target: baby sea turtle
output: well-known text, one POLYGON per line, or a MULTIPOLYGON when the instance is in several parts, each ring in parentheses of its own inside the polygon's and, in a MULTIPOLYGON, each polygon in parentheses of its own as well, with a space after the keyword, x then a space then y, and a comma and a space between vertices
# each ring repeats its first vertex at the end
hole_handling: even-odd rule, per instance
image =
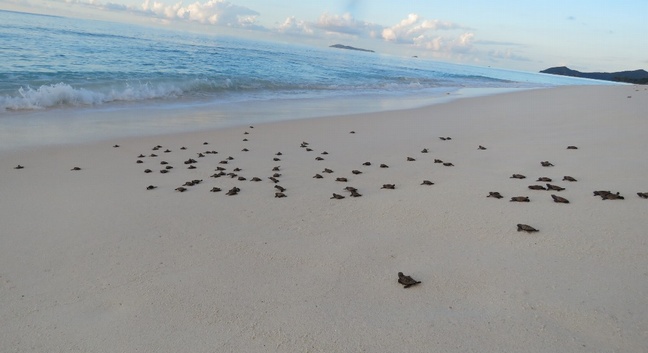
POLYGON ((179 149, 184 150, 188 149, 187 148, 183 146, 179 149))
POLYGON ((225 159, 232 161, 230 160, 234 160, 234 157, 230 156, 229 156, 225 159))
POLYGON ((444 162, 443 165, 446 166, 454 166, 454 164, 450 162, 444 162))
POLYGON ((342 182, 348 182, 348 179, 343 177, 339 177, 335 179, 337 180, 335 181, 342 182))
POLYGON ((150 154, 149 157, 158 157, 157 154, 150 154))
POLYGON ((286 190, 285 188, 279 185, 276 185, 273 187, 281 192, 285 192, 286 190))
POLYGON ((421 150, 421 153, 428 153, 429 152, 427 148, 423 148, 425 149, 421 150))
POLYGON ((562 191, 566 189, 556 185, 554 185, 547 183, 546 186, 547 186, 547 190, 562 191))
POLYGON ((324 155, 328 155, 329 153, 326 151, 324 151, 320 154, 324 155))
POLYGON ((481 145, 479 145, 478 150, 486 150, 486 147, 485 147, 481 145))
POLYGON ((570 202, 566 199, 562 197, 555 195, 552 194, 551 196, 554 201, 554 202, 559 203, 568 203, 570 202))
POLYGON ((323 173, 333 173, 333 170, 326 168, 323 170, 323 173))
POLYGON ((355 175, 362 174, 362 172, 358 170, 352 170, 352 173, 355 175))
POLYGON ((166 153, 168 153, 173 152, 169 149, 167 149, 163 152, 166 153))
POLYGON ((389 168, 389 166, 385 164, 380 164, 380 168, 389 168))
POLYGON ((277 198, 283 198, 287 196, 282 192, 276 192, 274 197, 277 198))
POLYGON ((325 159, 323 158, 319 156, 315 158, 316 160, 321 161, 325 159))
POLYGON ((312 149, 307 147, 306 150, 308 152, 310 152, 314 150, 312 149))
POLYGON ((251 180, 251 181, 255 182, 259 182, 263 180, 258 177, 253 177, 251 180))
POLYGON ((323 177, 323 176, 319 174, 316 174, 312 177, 318 179, 324 178, 323 177))
POLYGON ((197 163, 197 161, 193 159, 189 158, 191 159, 189 159, 185 161, 184 162, 185 165, 194 164, 192 163, 197 163))
POLYGON ((145 158, 146 156, 142 154, 141 154, 137 157, 140 158, 145 158))
POLYGON ((116 144, 112 146, 114 147, 112 148, 118 148, 121 146, 117 144, 116 144))
POLYGON ((521 174, 514 174, 509 178, 521 179, 525 179, 527 177, 521 174))
POLYGON ((16 165, 18 166, 14 167, 14 169, 24 169, 24 166, 20 165, 16 165))
POLYGON ((215 187, 214 187, 209 191, 212 192, 220 192, 221 190, 221 188, 215 187))
POLYGON ((571 145, 566 148, 568 149, 578 149, 578 147, 576 146, 571 145))
POLYGON ((351 192, 350 196, 353 197, 359 197, 363 196, 356 191, 358 190, 353 190, 349 191, 351 192))
POLYGON ((271 176, 272 177, 269 177, 267 178, 275 183, 277 183, 280 181, 276 178, 271 176))
POLYGON ((226 195, 230 196, 237 195, 240 190, 238 187, 233 187, 233 188, 229 190, 226 194, 226 195))
POLYGON ((272 171, 280 171, 280 166, 276 166, 272 168, 272 171))
POLYGON ((547 190, 546 188, 540 185, 529 185, 528 188, 532 190, 547 190))
POLYGON ((168 169, 164 169, 159 171, 161 172, 159 173, 165 174, 169 172, 169 170, 168 169))
POLYGON ((638 192, 637 195, 642 198, 648 199, 648 192, 638 192))
POLYGON ((349 186, 345 187, 344 190, 351 192, 352 192, 356 191, 357 193, 357 188, 349 186))
POLYGON ((439 159, 434 159, 434 163, 443 163, 443 161, 439 159))
POLYGON ((529 198, 525 196, 516 196, 511 198, 510 202, 530 202, 529 198))
POLYGON ((74 167, 70 170, 74 171, 78 171, 82 169, 79 167, 74 167))
POLYGON ((203 145, 207 145, 210 143, 206 142, 203 142, 203 145))
POLYGON ((486 197, 491 197, 499 199, 503 198, 503 196, 498 192, 489 192, 489 195, 486 197))
POLYGON ((243 152, 247 152, 250 151, 246 148, 243 148, 242 150, 243 152))
POLYGON ((422 180, 424 181, 420 184, 423 185, 434 185, 434 183, 429 180, 422 180))
POLYGON ((144 173, 150 173, 153 171, 150 169, 146 169, 145 168, 144 173))
POLYGON ((517 224, 517 231, 525 231, 529 233, 536 232, 538 232, 538 230, 528 225, 524 224, 517 224))
POLYGON ((239 181, 243 181, 247 180, 245 177, 241 176, 239 176, 238 179, 239 181))
POLYGON ((278 152, 274 155, 281 156, 282 154, 282 152, 278 152))
POLYGON ((158 187, 154 185, 150 185, 145 189, 150 190, 152 190, 157 188, 158 187))
POLYGON ((539 182, 552 182, 552 179, 548 177, 540 177, 536 180, 539 182))
POLYGON ((564 176, 562 180, 565 181, 575 182, 578 180, 570 176, 564 176))
POLYGON ((183 192, 187 191, 188 189, 184 187, 179 187, 175 189, 176 191, 183 192))
POLYGON ((409 161, 414 161, 417 160, 411 157, 407 157, 406 160, 409 161))
POLYGON ((273 161, 277 162, 275 161, 281 161, 281 159, 276 157, 274 157, 273 160, 273 161))
POLYGON ((542 161, 541 164, 543 167, 550 167, 554 166, 553 164, 548 161, 542 161))
POLYGON ((609 193, 601 195, 603 201, 604 200, 623 200, 624 198, 623 196, 619 195, 618 191, 617 193, 609 193))
POLYGON ((242 169, 238 167, 236 168, 234 168, 233 171, 236 172, 242 171, 242 169))
POLYGON ((383 189, 395 189, 395 184, 382 184, 384 185, 380 188, 383 189))
POLYGON ((195 169, 198 168, 194 165, 191 165, 187 168, 190 169, 195 169))
POLYGON ((411 276, 404 275, 402 272, 398 272, 398 283, 403 285, 405 289, 410 287, 421 283, 421 281, 414 280, 411 276))
POLYGON ((372 164, 369 162, 364 162, 363 165, 365 166, 369 166, 372 164))
POLYGON ((344 199, 345 197, 341 195, 334 193, 333 192, 333 196, 329 199, 344 199))
POLYGON ((440 137, 438 138, 444 141, 448 140, 447 139, 446 137, 440 137))
POLYGON ((355 131, 350 131, 350 134, 355 134, 355 131))

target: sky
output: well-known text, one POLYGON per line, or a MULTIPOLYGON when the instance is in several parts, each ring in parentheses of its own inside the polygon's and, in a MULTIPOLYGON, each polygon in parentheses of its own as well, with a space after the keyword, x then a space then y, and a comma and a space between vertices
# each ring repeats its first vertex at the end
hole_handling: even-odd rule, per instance
POLYGON ((195 31, 221 35, 321 46, 339 43, 374 50, 388 55, 414 56, 455 63, 529 71, 536 71, 555 66, 565 66, 582 71, 616 71, 648 68, 648 0, 358 0, 192 0, 188 1, 170 0, 0 0, 0 9, 159 26, 178 31, 195 31))

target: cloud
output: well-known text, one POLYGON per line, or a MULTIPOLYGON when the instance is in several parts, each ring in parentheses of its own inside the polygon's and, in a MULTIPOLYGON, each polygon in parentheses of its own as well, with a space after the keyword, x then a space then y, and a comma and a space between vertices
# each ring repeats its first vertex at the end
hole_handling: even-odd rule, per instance
POLYGON ((211 0, 204 2, 198 1, 188 5, 179 2, 173 5, 167 5, 163 3, 149 0, 145 0, 141 7, 141 11, 155 17, 171 20, 178 19, 205 24, 220 25, 234 27, 258 27, 256 23, 259 13, 246 7, 236 5, 224 0, 211 0))
POLYGON ((526 62, 527 61, 531 61, 531 59, 517 54, 512 51, 513 50, 507 49, 505 50, 493 50, 488 52, 488 56, 492 59, 496 61, 502 59, 507 60, 522 61, 526 62))
POLYGON ((382 30, 382 26, 363 21, 356 20, 349 12, 342 15, 332 15, 328 13, 324 13, 319 18, 315 26, 316 27, 326 32, 338 33, 364 37, 374 37, 382 30))
POLYGON ((406 43, 410 43, 416 40, 420 40, 426 33, 442 30, 466 29, 466 28, 455 23, 437 20, 424 20, 417 14, 409 14, 407 18, 404 19, 396 25, 389 27, 383 29, 381 34, 383 39, 391 42, 406 43))
POLYGON ((276 31, 282 33, 286 34, 303 35, 301 34, 308 35, 314 35, 315 32, 312 26, 307 22, 302 20, 298 20, 293 16, 287 18, 283 23, 276 28, 276 31))

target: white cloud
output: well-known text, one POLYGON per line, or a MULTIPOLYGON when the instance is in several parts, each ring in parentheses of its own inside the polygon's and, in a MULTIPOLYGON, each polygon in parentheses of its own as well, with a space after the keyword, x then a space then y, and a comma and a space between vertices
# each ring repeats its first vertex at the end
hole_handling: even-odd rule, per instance
POLYGON ((235 27, 252 27, 256 26, 256 20, 259 15, 259 13, 246 7, 236 5, 224 0, 211 0, 204 2, 198 1, 188 5, 179 2, 173 5, 167 5, 163 3, 149 0, 145 0, 141 7, 141 11, 153 16, 170 20, 179 19, 206 24, 221 25, 235 27))
POLYGON ((278 26, 276 30, 281 33, 290 34, 297 34, 314 35, 315 32, 312 27, 309 23, 302 20, 298 20, 293 16, 287 18, 282 24, 278 26))
POLYGON ((407 17, 397 24, 393 26, 382 29, 382 38, 387 41, 403 43, 410 43, 429 32, 441 30, 445 30, 464 29, 464 27, 451 22, 436 20, 424 20, 417 14, 409 14, 407 17))

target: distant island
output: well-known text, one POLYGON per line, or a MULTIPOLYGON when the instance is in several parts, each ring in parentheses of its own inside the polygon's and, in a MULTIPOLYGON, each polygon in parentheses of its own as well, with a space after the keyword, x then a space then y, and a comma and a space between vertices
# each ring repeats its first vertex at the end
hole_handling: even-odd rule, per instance
POLYGON ((623 82, 637 84, 648 84, 648 72, 642 69, 631 71, 624 71, 608 73, 609 72, 580 72, 576 70, 569 69, 568 67, 563 66, 561 67, 553 67, 539 72, 557 75, 577 77, 608 81, 623 82))
POLYGON ((353 47, 340 44, 336 44, 329 46, 332 48, 344 49, 351 50, 361 51, 366 52, 370 52, 374 53, 376 51, 371 50, 353 47))

